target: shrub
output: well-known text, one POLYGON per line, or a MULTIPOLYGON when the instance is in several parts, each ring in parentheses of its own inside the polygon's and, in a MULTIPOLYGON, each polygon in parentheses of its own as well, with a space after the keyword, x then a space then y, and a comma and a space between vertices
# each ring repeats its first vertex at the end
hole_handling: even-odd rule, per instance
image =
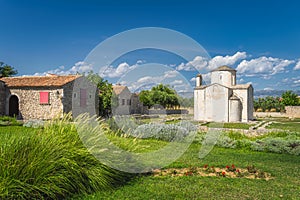
POLYGON ((63 120, 55 120, 50 123, 45 125, 44 129, 31 129, 32 131, 26 134, 21 133, 9 134, 2 134, 0 145, 1 153, 0 166, 0 199, 60 199, 77 194, 88 193, 112 187, 117 182, 122 181, 122 177, 127 175, 111 169, 101 163, 89 153, 87 149, 83 146, 77 134, 75 126, 63 120))
POLYGON ((261 108, 259 108, 255 111, 258 112, 263 112, 263 109, 261 108))
POLYGON ((139 126, 131 133, 133 137, 142 138, 153 138, 162 140, 167 141, 180 141, 186 137, 190 132, 194 131, 198 130, 197 129, 194 125, 189 122, 179 122, 181 123, 173 124, 162 124, 154 123, 144 124, 139 126))
POLYGON ((22 124, 16 120, 18 119, 12 117, 6 116, 0 116, 0 125, 12 125, 17 126, 22 124))

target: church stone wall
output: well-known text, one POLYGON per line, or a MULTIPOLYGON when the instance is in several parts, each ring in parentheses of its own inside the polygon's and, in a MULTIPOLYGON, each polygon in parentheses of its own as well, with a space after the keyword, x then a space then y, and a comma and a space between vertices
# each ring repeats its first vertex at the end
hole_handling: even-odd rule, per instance
POLYGON ((221 85, 223 85, 229 87, 235 84, 235 82, 232 78, 233 74, 229 71, 216 71, 211 74, 211 83, 217 83, 221 85))

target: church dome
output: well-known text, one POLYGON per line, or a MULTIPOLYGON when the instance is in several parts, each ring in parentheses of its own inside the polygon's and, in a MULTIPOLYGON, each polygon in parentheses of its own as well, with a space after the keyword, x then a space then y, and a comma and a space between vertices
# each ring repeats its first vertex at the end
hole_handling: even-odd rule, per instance
POLYGON ((236 72, 236 70, 232 68, 225 65, 223 66, 221 66, 213 70, 212 71, 212 72, 217 71, 232 71, 236 72))

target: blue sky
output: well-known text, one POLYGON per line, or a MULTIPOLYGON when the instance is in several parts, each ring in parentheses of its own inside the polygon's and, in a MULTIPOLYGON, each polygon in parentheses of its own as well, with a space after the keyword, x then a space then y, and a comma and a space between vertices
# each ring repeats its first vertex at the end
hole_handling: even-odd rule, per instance
MULTIPOLYGON (((162 27, 178 31, 192 38, 204 47, 212 59, 206 67, 210 69, 222 64, 226 64, 239 70, 238 83, 252 83, 256 90, 285 89, 300 90, 300 14, 299 9, 300 5, 299 1, 256 1, 192 1, 158 0, 102 1, 57 0, 47 1, 34 1, 0 0, 0 60, 15 67, 19 71, 19 75, 42 74, 46 72, 67 73, 82 72, 89 69, 83 62, 88 54, 100 43, 111 36, 127 30, 142 27, 162 27)), ((186 80, 193 84, 193 78, 197 72, 189 70, 189 63, 201 67, 196 57, 186 62, 173 56, 167 56, 162 52, 157 56, 155 52, 146 51, 144 52, 137 52, 132 56, 124 56, 113 63, 115 71, 123 72, 136 66, 150 62, 158 62, 170 66, 184 75, 186 80)), ((119 77, 112 79, 106 74, 106 78, 112 81, 124 80, 119 77)))

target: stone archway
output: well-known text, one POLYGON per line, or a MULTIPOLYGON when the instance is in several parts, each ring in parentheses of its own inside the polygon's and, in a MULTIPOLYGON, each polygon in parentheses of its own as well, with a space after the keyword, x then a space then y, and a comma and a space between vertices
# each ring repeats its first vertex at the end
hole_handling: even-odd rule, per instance
POLYGON ((9 116, 13 117, 17 117, 19 114, 19 100, 17 96, 16 95, 12 95, 11 97, 10 95, 9 102, 9 116))

